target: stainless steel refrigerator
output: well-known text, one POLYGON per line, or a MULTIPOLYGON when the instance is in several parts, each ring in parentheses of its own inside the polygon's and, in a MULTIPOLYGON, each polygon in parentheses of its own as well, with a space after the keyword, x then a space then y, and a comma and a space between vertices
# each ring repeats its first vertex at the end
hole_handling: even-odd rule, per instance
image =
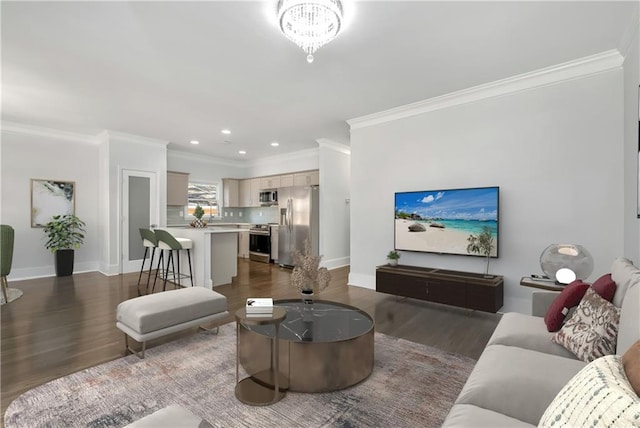
POLYGON ((319 186, 296 186, 278 188, 278 197, 280 214, 278 244, 278 262, 281 267, 293 267, 292 253, 295 249, 304 252, 304 243, 307 238, 311 239, 312 254, 318 255, 319 249, 319 186))

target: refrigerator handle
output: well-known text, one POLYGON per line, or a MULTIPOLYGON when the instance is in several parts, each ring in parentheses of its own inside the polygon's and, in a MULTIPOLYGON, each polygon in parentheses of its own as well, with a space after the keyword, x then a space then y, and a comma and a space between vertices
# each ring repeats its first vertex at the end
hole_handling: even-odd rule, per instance
POLYGON ((292 199, 289 199, 288 202, 288 213, 289 217, 288 221, 289 231, 291 232, 293 228, 292 226, 293 220, 293 206, 292 199))

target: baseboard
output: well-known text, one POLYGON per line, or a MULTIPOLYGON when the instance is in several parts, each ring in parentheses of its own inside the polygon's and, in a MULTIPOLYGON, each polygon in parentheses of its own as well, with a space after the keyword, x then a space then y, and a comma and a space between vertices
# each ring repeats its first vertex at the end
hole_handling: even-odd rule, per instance
POLYGON ((374 290, 376 289, 376 282, 375 275, 368 275, 353 273, 349 274, 348 284, 374 290))
POLYGON ((350 257, 346 257, 336 258, 328 260, 323 260, 321 266, 325 267, 330 270, 331 270, 347 266, 351 265, 350 264, 350 257))
MULTIPOLYGON (((31 268, 20 268, 12 269, 11 274, 7 277, 8 281, 18 281, 34 279, 46 277, 51 277, 55 276, 55 268, 53 265, 47 266, 31 268)), ((74 264, 74 274, 98 271, 98 262, 83 262, 74 264)))

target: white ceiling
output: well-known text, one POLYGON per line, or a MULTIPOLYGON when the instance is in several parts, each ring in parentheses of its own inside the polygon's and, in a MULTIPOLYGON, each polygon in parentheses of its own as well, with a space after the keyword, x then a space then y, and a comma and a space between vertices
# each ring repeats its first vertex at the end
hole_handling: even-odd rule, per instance
POLYGON ((307 64, 305 52, 281 35, 275 24, 275 2, 233 1, 195 2, 1 2, 2 70, 2 120, 95 134, 106 129, 170 141, 170 148, 235 160, 252 159, 316 147, 320 137, 349 145, 349 129, 346 120, 621 47, 632 25, 637 25, 638 2, 505 2, 363 1, 346 3, 349 23, 338 38, 318 51, 313 64, 307 64), (233 131, 229 137, 219 133, 224 127, 233 131), (188 143, 193 138, 202 142, 198 147, 188 143), (281 143, 277 149, 269 145, 273 140, 281 143), (237 153, 241 148, 249 152, 243 156, 237 153))

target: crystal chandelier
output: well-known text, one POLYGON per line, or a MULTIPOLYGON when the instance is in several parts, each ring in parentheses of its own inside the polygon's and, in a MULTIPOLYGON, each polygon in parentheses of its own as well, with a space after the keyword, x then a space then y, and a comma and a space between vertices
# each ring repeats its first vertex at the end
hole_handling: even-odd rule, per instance
POLYGON ((298 45, 308 54, 307 59, 309 63, 313 62, 313 53, 318 49, 335 38, 341 29, 343 14, 342 4, 340 0, 278 0, 278 16, 280 29, 286 37, 298 45))

